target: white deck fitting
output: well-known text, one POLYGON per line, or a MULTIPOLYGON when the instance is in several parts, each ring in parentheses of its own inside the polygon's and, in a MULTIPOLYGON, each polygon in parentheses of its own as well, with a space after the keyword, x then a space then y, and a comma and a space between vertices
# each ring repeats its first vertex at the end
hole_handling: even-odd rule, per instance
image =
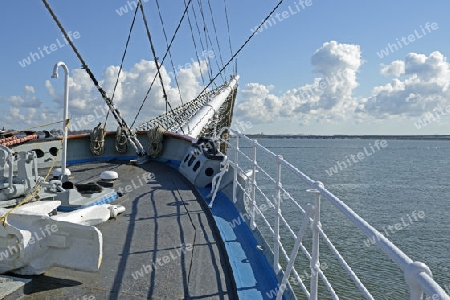
POLYGON ((118 179, 118 173, 114 171, 104 171, 100 174, 100 178, 103 180, 114 180, 118 179))
MULTIPOLYGON (((2 258, 0 262, 0 272, 4 273, 10 271, 17 274, 26 275, 42 274, 48 269, 54 266, 66 267, 74 270, 95 271, 99 269, 102 259, 102 235, 98 228, 51 219, 48 215, 60 205, 60 201, 41 201, 27 204, 20 207, 10 213, 4 226, 0 226, 0 246, 2 258)), ((4 215, 10 210, 6 209, 0 209, 0 215, 4 215)))
POLYGON ((104 205, 98 205, 92 206, 82 209, 75 210, 71 212, 65 213, 58 212, 58 214, 50 218, 58 221, 64 221, 77 224, 90 226, 94 226, 102 223, 108 220, 108 219, 116 217, 120 213, 125 212, 125 207, 118 205, 102 204, 104 205))

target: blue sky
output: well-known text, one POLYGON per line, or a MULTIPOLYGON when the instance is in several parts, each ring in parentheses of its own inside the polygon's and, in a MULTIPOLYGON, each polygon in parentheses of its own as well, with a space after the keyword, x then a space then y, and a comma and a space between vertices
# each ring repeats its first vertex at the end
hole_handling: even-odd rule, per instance
MULTIPOLYGON (((355 1, 285 0, 271 21, 265 25, 238 57, 238 72, 241 76, 233 126, 245 121, 252 126, 245 126, 245 133, 308 134, 448 134, 450 115, 449 87, 450 79, 448 36, 450 2, 442 0, 426 3, 422 1, 355 1)), ((70 113, 77 128, 93 128, 102 118, 104 105, 75 55, 64 42, 59 30, 41 2, 35 1, 25 5, 14 0, 5 5, 0 18, 2 53, 0 57, 0 99, 3 109, 0 119, 0 126, 21 129, 61 120, 62 114, 63 70, 57 80, 50 78, 54 63, 64 61, 71 71, 70 113), (95 111, 95 122, 87 123, 79 120, 95 111)), ((133 13, 129 12, 132 1, 48 1, 67 30, 72 31, 74 43, 107 92, 112 92, 133 13)), ((115 100, 128 122, 132 122, 156 68, 140 15, 138 15, 115 100)), ((174 64, 183 68, 174 72, 168 60, 164 65, 165 85, 173 105, 181 104, 173 75, 177 72, 184 102, 193 97, 202 89, 201 72, 205 77, 208 67, 215 71, 220 63, 219 51, 215 46, 207 47, 200 65, 192 61, 197 61, 188 24, 186 19, 172 51, 174 64)), ((238 48, 278 1, 227 1, 233 50, 238 48)), ((165 44, 154 0, 143 1, 158 56, 163 57, 165 44)), ((170 38, 184 9, 182 0, 160 1, 161 9, 167 33, 170 38)), ((212 5, 223 61, 230 57, 222 0, 213 0, 212 5)), ((136 124, 164 110, 161 88, 156 87, 136 124)), ((207 0, 202 0, 205 15, 214 45, 215 41, 207 0)), ((108 121, 109 128, 115 128, 114 121, 108 121)))

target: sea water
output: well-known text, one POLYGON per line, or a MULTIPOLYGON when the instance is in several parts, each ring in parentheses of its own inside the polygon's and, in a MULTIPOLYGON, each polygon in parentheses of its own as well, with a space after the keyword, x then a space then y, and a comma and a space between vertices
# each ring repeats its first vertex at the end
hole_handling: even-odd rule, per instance
MULTIPOLYGON (((450 141, 423 140, 359 139, 319 139, 259 138, 258 142, 285 159, 314 180, 321 181, 325 186, 329 190, 389 239, 414 261, 423 262, 429 266, 433 274, 433 278, 450 294, 450 192, 450 141)), ((404 280, 402 271, 384 254, 378 249, 374 239, 363 235, 323 198, 321 219, 324 230, 372 294, 377 299, 409 299, 408 288, 404 280)), ((344 279, 345 273, 331 252, 326 249, 326 245, 321 241, 321 253, 320 260, 326 267, 323 271, 331 282, 341 299, 364 299, 350 279, 344 279)), ((296 189, 305 189, 294 176, 284 176, 282 185, 294 195, 296 189)), ((296 233, 300 225, 301 219, 298 213, 285 212, 286 217, 296 233)), ((257 153, 261 157, 260 166, 266 166, 270 169, 274 162, 257 153)), ((319 299, 329 299, 329 294, 321 284, 319 299)), ((308 264, 305 259, 300 273, 309 274, 308 264)), ((299 202, 314 203, 314 198, 300 197, 299 202)), ((311 253, 310 235, 305 237, 305 245, 311 253)), ((306 285, 309 290, 309 276, 303 276, 306 285)), ((300 290, 297 285, 296 294, 302 299, 300 290)), ((251 156, 251 147, 244 150, 251 156)), ((263 178, 258 172, 257 178, 263 178)))

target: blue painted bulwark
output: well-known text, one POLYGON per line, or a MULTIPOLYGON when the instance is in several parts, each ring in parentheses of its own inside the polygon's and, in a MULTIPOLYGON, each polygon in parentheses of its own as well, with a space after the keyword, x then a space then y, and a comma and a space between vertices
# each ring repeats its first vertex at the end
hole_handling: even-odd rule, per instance
MULTIPOLYGON (((278 288, 278 282, 272 269, 261 250, 258 249, 258 244, 249 228, 238 212, 236 208, 224 193, 219 192, 215 200, 213 208, 211 210, 217 226, 219 230, 227 252, 232 269, 239 299, 275 299, 278 288)), ((211 201, 207 197, 212 190, 209 188, 199 188, 198 190, 208 204, 211 201)))
POLYGON ((137 159, 137 156, 122 156, 116 155, 118 156, 110 156, 106 157, 100 156, 102 157, 96 157, 85 159, 80 159, 68 160, 67 163, 68 164, 72 165, 77 164, 82 164, 96 162, 112 161, 116 160, 121 161, 133 160, 137 159))

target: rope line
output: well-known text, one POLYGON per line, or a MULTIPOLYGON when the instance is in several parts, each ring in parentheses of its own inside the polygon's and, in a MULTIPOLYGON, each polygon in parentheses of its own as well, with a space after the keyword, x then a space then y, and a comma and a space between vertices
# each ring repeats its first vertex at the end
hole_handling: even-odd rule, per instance
POLYGON ((151 50, 153 55, 157 70, 157 72, 161 86, 163 94, 163 97, 166 103, 166 112, 167 114, 168 102, 168 97, 165 89, 164 84, 161 73, 160 72, 160 68, 161 68, 158 62, 158 58, 156 52, 153 42, 150 30, 149 29, 147 19, 145 16, 145 11, 144 13, 143 5, 141 0, 139 0, 139 5, 142 15, 148 39, 149 39, 151 50))
MULTIPOLYGON (((114 100, 115 92, 117 88, 121 72, 122 72, 123 66, 124 61, 126 56, 128 46, 131 38, 131 34, 134 27, 135 22, 138 10, 138 6, 136 6, 133 19, 130 27, 129 32, 126 43, 124 51, 122 56, 121 63, 119 69, 111 98, 111 102, 112 101, 114 100)), ((105 122, 105 127, 109 114, 110 110, 107 111, 105 122)))
MULTIPOLYGON (((198 3, 200 13, 202 18, 203 24, 203 31, 205 35, 206 46, 207 45, 208 47, 208 43, 209 41, 209 46, 211 46, 211 49, 214 49, 214 46, 211 39, 206 21, 205 16, 204 9, 203 11, 203 6, 200 0, 197 0, 197 5, 198 3)), ((218 69, 220 69, 220 65, 219 64, 217 55, 215 55, 215 62, 217 66, 218 69)), ((209 68, 211 75, 212 78, 212 68, 209 68)), ((221 72, 222 79, 224 80, 223 75, 221 72)))
MULTIPOLYGON (((155 62, 157 69, 157 74, 159 78, 163 93, 163 97, 165 101, 166 105, 166 115, 168 111, 168 106, 169 108, 172 113, 173 109, 169 101, 168 100, 160 70, 160 66, 158 62, 158 58, 156 55, 156 51, 152 40, 150 31, 149 29, 147 20, 143 9, 143 5, 141 0, 139 0, 141 12, 142 14, 148 38, 150 42, 152 54, 153 54, 155 62)), ((179 124, 180 128, 182 128, 182 124, 180 123, 179 118, 176 118, 176 120, 179 124)))
POLYGON ((70 38, 55 14, 49 5, 47 1, 48 0, 42 0, 45 6, 49 12, 66 39, 80 61, 82 65, 82 68, 85 69, 91 79, 96 87, 99 91, 103 98, 105 99, 107 98, 106 93, 103 89, 99 84, 99 83, 92 72, 89 68, 77 49, 70 38))
MULTIPOLYGON (((231 40, 230 25, 228 14, 227 3, 226 5, 226 0, 223 0, 224 4, 225 14, 227 29, 228 35, 228 39, 230 50, 230 55, 233 55, 232 44, 231 40)), ((237 64, 236 62, 234 70, 234 74, 238 73, 237 72, 237 64)))
POLYGON ((180 97, 181 102, 182 106, 184 104, 183 102, 182 95, 180 87, 176 73, 175 66, 174 66, 172 54, 169 48, 168 38, 166 32, 165 28, 164 23, 161 12, 159 2, 158 0, 155 0, 157 7, 160 20, 162 27, 164 37, 166 42, 166 46, 168 50, 170 62, 173 70, 174 72, 174 77, 176 84, 180 97))
POLYGON ((278 3, 266 17, 260 24, 247 39, 241 46, 233 55, 229 60, 220 70, 210 82, 200 93, 200 94, 206 91, 211 85, 215 79, 217 79, 226 68, 236 57, 250 41, 256 34, 258 31, 264 24, 274 13, 284 1, 285 0, 280 0, 278 3))
MULTIPOLYGON (((188 11, 189 6, 193 0, 189 0, 188 4, 185 7, 185 9, 176 29, 174 33, 164 56, 162 60, 161 59, 161 64, 163 64, 168 54, 168 52, 171 48, 175 39, 175 38, 188 11)), ((152 88, 155 81, 158 76, 159 71, 157 71, 145 96, 137 112, 133 122, 132 123, 131 127, 133 127, 146 101, 147 100, 152 88)))
POLYGON ((124 132, 127 138, 132 144, 136 150, 136 152, 141 156, 144 152, 138 140, 134 134, 130 129, 121 115, 119 110, 115 107, 111 99, 107 97, 107 93, 103 89, 86 63, 72 41, 69 37, 66 31, 46 0, 42 0, 42 1, 52 17, 63 34, 69 44, 82 64, 82 68, 87 72, 90 78, 93 82, 95 86, 107 104, 114 117, 119 125, 127 130, 124 132))
POLYGON ((215 38, 219 53, 220 60, 222 65, 224 64, 223 60, 222 55, 220 44, 218 38, 217 29, 213 15, 213 12, 210 0, 208 0, 208 4, 212 22, 215 35, 215 38))
MULTIPOLYGON (((205 85, 205 79, 203 75, 203 71, 201 65, 200 58, 198 52, 197 43, 196 43, 193 31, 193 29, 191 21, 189 14, 187 15, 188 21, 188 22, 191 34, 191 38, 193 42, 194 47, 197 60, 199 64, 200 73, 203 85, 204 83, 205 85)), ((185 5, 186 4, 186 0, 184 0, 185 5)))
MULTIPOLYGON (((194 17, 195 24, 195 28, 196 27, 199 40, 203 53, 205 53, 205 46, 203 42, 202 37, 199 26, 199 23, 197 17, 197 16, 194 5, 193 7, 192 5, 192 13, 194 17)), ((211 72, 208 72, 209 80, 211 80, 212 74, 209 73, 211 72)), ((206 41, 205 42, 206 44, 206 41)))

